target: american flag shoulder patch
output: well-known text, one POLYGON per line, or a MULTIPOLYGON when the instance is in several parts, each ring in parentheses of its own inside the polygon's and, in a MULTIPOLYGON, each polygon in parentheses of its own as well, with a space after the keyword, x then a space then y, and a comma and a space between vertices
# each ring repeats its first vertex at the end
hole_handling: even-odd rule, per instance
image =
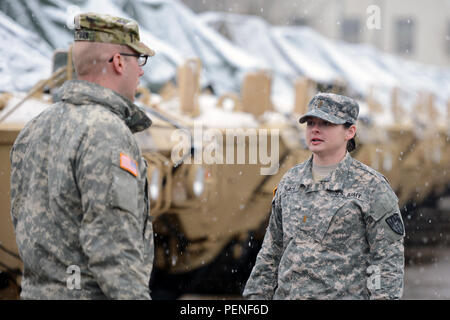
POLYGON ((132 159, 125 154, 124 153, 120 153, 120 168, 121 168, 126 171, 127 171, 136 177, 138 176, 138 167, 137 162, 132 159))

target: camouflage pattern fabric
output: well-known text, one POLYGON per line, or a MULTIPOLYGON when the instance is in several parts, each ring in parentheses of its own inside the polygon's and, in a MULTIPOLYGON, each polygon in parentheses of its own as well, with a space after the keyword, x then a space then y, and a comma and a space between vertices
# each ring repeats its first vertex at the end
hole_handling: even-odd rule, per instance
POLYGON ((398 205, 398 199, 383 176, 369 167, 355 160, 348 153, 331 175, 317 183, 313 182, 311 171, 312 157, 307 161, 292 168, 286 173, 280 182, 272 202, 272 211, 263 244, 243 293, 245 298, 254 299, 398 299, 402 296, 404 271, 404 248, 403 244, 404 230, 398 205), (394 219, 396 228, 392 228, 389 224, 390 219, 394 219))
POLYGON ((149 299, 149 281, 154 255, 153 230, 149 215, 149 206, 147 192, 147 165, 132 133, 146 128, 152 123, 144 112, 130 101, 109 89, 86 81, 75 80, 67 82, 61 87, 57 97, 58 101, 27 124, 16 139, 10 155, 11 165, 11 213, 19 251, 24 264, 21 298, 28 299, 149 299), (71 287, 67 284, 71 265, 80 269, 80 289, 71 287))
POLYGON ((352 123, 352 124, 356 123, 359 112, 359 106, 356 101, 348 97, 330 93, 319 93, 313 97, 308 106, 308 112, 299 119, 299 123, 304 123, 308 117, 317 117, 332 123, 337 124, 352 123))
POLYGON ((137 22, 127 19, 104 14, 92 13, 85 13, 75 16, 74 21, 75 26, 74 41, 87 41, 109 43, 124 45, 126 45, 132 48, 139 53, 145 55, 152 56, 156 53, 140 41, 139 28, 137 22))

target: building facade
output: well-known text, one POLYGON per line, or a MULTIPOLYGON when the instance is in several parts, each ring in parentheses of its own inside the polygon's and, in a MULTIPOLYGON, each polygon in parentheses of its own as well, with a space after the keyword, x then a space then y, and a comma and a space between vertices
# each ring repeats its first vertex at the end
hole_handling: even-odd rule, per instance
POLYGON ((327 37, 332 39, 355 43, 369 43, 381 50, 423 63, 441 66, 450 66, 450 0, 435 0, 431 1, 419 0, 285 0, 281 1, 265 0, 184 0, 183 2, 196 12, 211 11, 223 11, 234 13, 248 14, 261 16, 273 25, 308 25, 327 37))

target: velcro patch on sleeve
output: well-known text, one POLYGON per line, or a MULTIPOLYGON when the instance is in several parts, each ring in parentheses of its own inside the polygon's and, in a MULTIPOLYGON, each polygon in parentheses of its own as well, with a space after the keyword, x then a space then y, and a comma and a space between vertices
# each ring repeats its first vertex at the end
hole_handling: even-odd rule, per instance
POLYGON ((123 153, 120 153, 120 168, 130 173, 134 176, 137 177, 138 175, 138 167, 137 162, 132 159, 123 153))
POLYGON ((385 220, 389 227, 397 234, 403 236, 405 232, 404 226, 401 218, 400 217, 399 213, 395 213, 387 218, 385 220))

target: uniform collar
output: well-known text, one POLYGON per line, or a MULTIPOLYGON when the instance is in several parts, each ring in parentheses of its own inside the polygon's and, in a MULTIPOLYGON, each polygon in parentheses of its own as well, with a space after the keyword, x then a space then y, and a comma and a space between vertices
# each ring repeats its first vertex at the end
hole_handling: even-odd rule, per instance
POLYGON ((123 120, 133 133, 145 130, 150 126, 152 122, 143 109, 135 104, 125 97, 112 90, 91 82, 80 80, 71 80, 64 83, 62 87, 56 92, 54 99, 55 101, 64 101, 75 105, 90 104, 98 104, 103 106, 120 117, 123 120))
POLYGON ((313 156, 310 157, 305 165, 299 172, 300 180, 300 185, 304 185, 307 189, 307 192, 311 191, 326 190, 338 191, 343 190, 344 182, 347 181, 348 172, 353 159, 348 151, 344 158, 340 162, 335 170, 328 176, 319 182, 317 183, 314 182, 312 174, 312 164, 313 156))

